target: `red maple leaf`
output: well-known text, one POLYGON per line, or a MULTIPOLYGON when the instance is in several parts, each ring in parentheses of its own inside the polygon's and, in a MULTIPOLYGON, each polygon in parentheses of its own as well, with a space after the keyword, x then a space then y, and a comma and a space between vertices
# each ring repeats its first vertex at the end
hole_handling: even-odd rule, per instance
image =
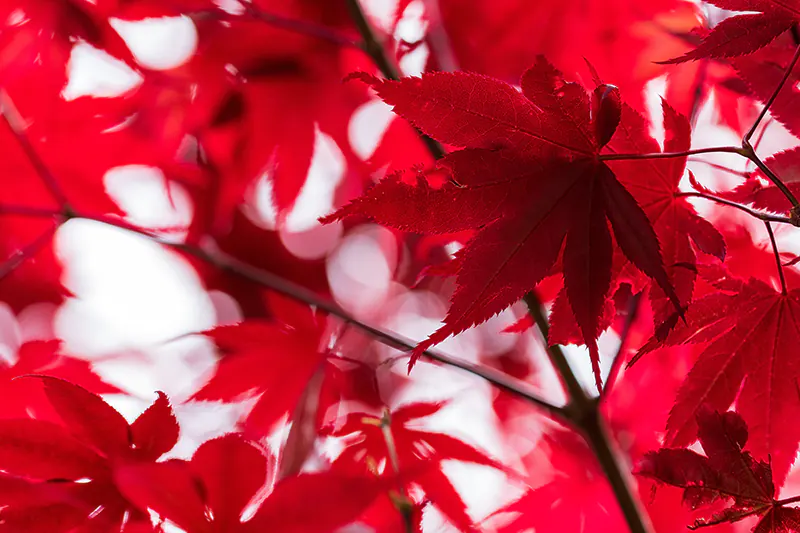
POLYGON ((368 508, 381 491, 381 484, 373 477, 353 478, 332 472, 300 475, 277 483, 252 517, 242 521, 242 513, 273 475, 274 460, 239 435, 230 434, 209 441, 200 446, 190 461, 175 460, 147 465, 132 465, 121 468, 117 476, 122 492, 143 511, 150 509, 174 523, 188 533, 247 532, 279 531, 283 533, 306 533, 312 531, 332 531, 352 521, 368 508), (309 507, 309 502, 313 502, 313 511, 309 507))
MULTIPOLYGON (((685 197, 679 196, 679 185, 685 169, 686 156, 666 159, 626 160, 608 162, 619 180, 631 193, 647 215, 658 237, 664 262, 676 293, 684 309, 691 301, 698 269, 695 248, 722 261, 726 258, 726 245, 723 237, 713 225, 697 215, 694 208, 685 197), (652 176, 652 180, 642 180, 643 175, 652 176)), ((650 125, 637 111, 624 104, 621 123, 606 150, 613 153, 656 153, 662 150, 648 132, 650 125)), ((554 302, 550 316, 551 326, 548 341, 552 344, 582 343, 582 336, 569 304, 566 292, 562 290, 554 302)), ((691 128, 687 118, 662 101, 665 133, 664 152, 685 152, 691 148, 691 128)), ((678 319, 679 314, 669 296, 658 286, 652 286, 649 293, 654 316, 654 327, 659 336, 666 334, 678 319)), ((613 266, 612 293, 616 294, 621 284, 628 283, 637 292, 648 285, 646 278, 620 254, 616 255, 613 266)), ((598 328, 604 330, 613 323, 614 303, 609 299, 605 304, 598 328)), ((599 368, 595 367, 595 375, 599 375, 599 368)))
POLYGON ((776 494, 770 463, 754 458, 749 451, 743 451, 748 439, 748 429, 744 420, 735 412, 719 413, 705 406, 697 411, 698 436, 706 456, 684 448, 664 448, 646 455, 638 469, 639 474, 684 489, 684 502, 692 507, 707 506, 722 501, 730 501, 730 506, 710 517, 697 520, 689 529, 741 520, 755 514, 761 518, 752 530, 756 533, 787 533, 797 531, 800 526, 800 510, 788 507, 774 499, 776 494))
MULTIPOLYGON (((693 207, 686 198, 677 196, 686 161, 686 157, 670 159, 650 159, 642 161, 613 161, 609 163, 620 181, 631 193, 644 210, 652 224, 661 245, 661 251, 666 267, 681 303, 685 306, 691 301, 696 275, 696 255, 691 243, 695 244, 698 249, 723 261, 726 255, 726 247, 723 237, 713 225, 697 215, 693 207), (651 179, 643 180, 641 175, 647 175, 651 179)), ((622 122, 608 148, 610 152, 633 153, 651 153, 660 151, 657 142, 648 134, 649 124, 633 109, 624 106, 622 122)), ((665 133, 664 152, 683 152, 691 148, 691 127, 686 117, 678 113, 662 100, 665 133)), ((650 293, 653 309, 656 329, 674 322, 676 318, 674 306, 662 289, 653 286, 650 293)))
MULTIPOLYGON (((0 45, 4 52, 0 57, 0 79, 6 87, 9 82, 15 82, 36 73, 36 79, 49 88, 63 89, 67 81, 67 67, 71 50, 76 40, 83 40, 134 67, 136 63, 128 47, 106 17, 101 14, 94 2, 83 0, 56 2, 48 0, 11 0, 0 6, 0 17, 4 22, 0 45)), ((42 87, 37 87, 37 94, 42 87)))
POLYGON ((62 87, 39 85, 37 75, 23 77, 0 96, 3 101, 3 115, 0 127, 0 141, 4 147, 5 156, 0 164, 0 184, 7 193, 0 207, 0 260, 5 261, 0 272, 0 295, 16 309, 21 309, 32 303, 44 301, 59 303, 68 292, 60 282, 61 267, 52 248, 52 238, 64 217, 61 213, 69 204, 73 211, 87 216, 122 215, 122 210, 109 195, 104 185, 104 179, 109 169, 129 165, 161 166, 166 175, 178 174, 183 168, 152 149, 151 144, 131 134, 130 129, 122 126, 123 118, 111 120, 98 109, 95 99, 80 99, 68 102, 59 97, 62 87), (91 156, 75 157, 91 149, 91 156), (46 105, 46 113, 39 110, 46 105))
MULTIPOLYGON (((149 517, 135 508, 120 494, 115 477, 118 469, 124 465, 141 465, 153 462, 177 443, 179 428, 166 396, 160 393, 158 399, 131 424, 98 396, 68 382, 56 378, 39 376, 39 380, 56 416, 44 413, 36 418, 0 420, 0 469, 14 477, 9 483, 28 484, 33 494, 48 494, 52 497, 65 500, 59 508, 69 519, 65 523, 78 522, 95 527, 97 531, 118 532, 123 523, 150 525, 149 517)), ((15 520, 20 524, 30 523, 31 517, 26 510, 36 509, 35 502, 23 500, 2 510, 7 521, 15 520)))
MULTIPOLYGON (((527 482, 531 487, 519 498, 495 512, 491 522, 498 521, 497 533, 522 533, 533 529, 537 531, 586 531, 589 523, 593 533, 614 533, 627 530, 623 516, 600 466, 582 436, 573 431, 554 425, 548 428, 534 450, 523 458, 530 476, 527 482)), ((663 354, 641 365, 625 370, 601 404, 603 416, 622 453, 634 463, 659 444, 666 420, 676 392, 685 374, 686 361, 671 354, 663 354)), ((640 480, 636 491, 657 531, 674 532, 680 530, 697 515, 687 509, 681 509, 679 494, 669 490, 659 492, 658 498, 651 498, 652 483, 640 480)), ((733 531, 732 527, 721 530, 733 531)))
POLYGON ((45 375, 66 380, 97 394, 110 394, 122 392, 117 388, 104 382, 92 369, 89 363, 63 354, 61 348, 61 342, 57 340, 50 341, 29 341, 21 345, 17 351, 15 364, 9 364, 4 361, 0 362, 0 393, 5 399, 0 409, 0 417, 5 418, 26 417, 28 409, 42 409, 47 402, 46 398, 38 395, 33 391, 29 380, 14 379, 31 374, 45 375))
POLYGON ((365 461, 369 464, 385 465, 384 476, 390 478, 398 476, 406 486, 416 485, 421 488, 428 500, 462 531, 473 531, 474 527, 464 502, 442 470, 442 460, 453 460, 472 463, 500 469, 505 471, 509 470, 480 450, 450 435, 414 428, 420 419, 433 415, 443 407, 445 403, 410 403, 378 417, 367 413, 351 413, 335 428, 328 432, 333 436, 345 437, 347 446, 337 460, 337 464, 351 465, 347 467, 362 470, 365 461))
POLYGON ((782 294, 763 282, 752 278, 746 282, 734 278, 726 280, 719 290, 693 302, 686 315, 686 323, 678 324, 662 342, 652 339, 641 349, 634 360, 660 346, 703 343, 704 348, 680 389, 667 423, 665 443, 669 446, 686 446, 694 440, 698 430, 695 420, 696 411, 705 403, 716 409, 726 409, 736 400, 737 409, 750 428, 750 447, 758 457, 770 456, 777 483, 783 481, 795 457, 800 436, 800 428, 784 422, 800 416, 800 398, 797 393, 796 377, 800 371, 800 366, 793 354, 800 340, 800 289, 782 294))
MULTIPOLYGON (((727 290, 735 290, 740 282, 737 278, 745 279, 752 277, 778 282, 776 268, 776 260, 774 251, 768 242, 756 242, 757 235, 752 235, 747 228, 740 225, 729 225, 726 229, 725 236, 728 252, 724 266, 720 264, 710 265, 698 264, 699 280, 708 281, 703 288, 703 292, 695 295, 705 295, 716 292, 721 288, 727 290), (731 279, 734 284, 726 287, 719 281, 731 279)), ((800 271, 792 268, 783 268, 784 276, 789 287, 800 287, 800 271)))
POLYGON ((565 82, 560 72, 541 57, 522 77, 522 92, 502 82, 479 75, 437 73, 392 82, 360 74, 396 112, 439 141, 465 149, 449 154, 438 163, 439 170, 450 173, 453 182, 434 190, 423 177, 412 185, 395 176, 386 178, 365 195, 322 220, 328 222, 352 215, 364 215, 390 227, 422 233, 446 233, 472 229, 478 232, 458 254, 457 288, 443 326, 416 347, 409 364, 410 368, 424 349, 487 319, 512 304, 550 274, 563 249, 563 274, 569 303, 594 361, 598 358, 596 339, 600 331, 600 319, 610 285, 613 248, 609 222, 619 247, 634 265, 657 282, 679 308, 680 304, 663 265, 658 240, 643 210, 606 164, 597 159, 601 149, 610 141, 620 120, 620 98, 614 86, 599 84, 590 97, 580 85, 565 82))
MULTIPOLYGON (((306 180, 314 150, 317 131, 330 135, 348 156, 347 123, 354 109, 367 99, 364 90, 341 84, 341 78, 356 65, 365 67, 362 55, 341 43, 335 43, 299 32, 290 32, 268 22, 274 17, 330 27, 331 31, 341 31, 344 40, 351 30, 351 23, 342 3, 321 3, 308 0, 282 0, 273 2, 255 2, 235 16, 219 8, 199 10, 193 20, 198 33, 197 50, 186 63, 170 70, 147 73, 141 85, 107 103, 108 113, 126 121, 126 129, 148 142, 148 151, 168 157, 195 158, 186 149, 186 136, 195 137, 202 149, 204 163, 209 169, 192 188, 201 190, 204 217, 195 217, 195 222, 207 232, 222 234, 229 232, 233 214, 254 182, 267 174, 272 186, 272 198, 281 223, 292 207, 306 180)), ((130 6, 135 15, 136 8, 151 9, 148 5, 130 6)))
POLYGON ((261 395, 243 422, 246 432, 255 437, 264 436, 285 414, 294 412, 314 374, 320 371, 322 380, 318 394, 317 415, 309 422, 318 428, 328 408, 345 396, 353 397, 372 405, 379 401, 374 375, 370 376, 358 362, 342 360, 329 350, 326 344, 329 338, 327 332, 328 322, 325 315, 285 299, 271 298, 275 321, 249 320, 236 325, 218 327, 205 333, 217 346, 223 355, 215 372, 207 383, 192 397, 196 400, 213 400, 236 401, 256 395, 261 395))
MULTIPOLYGON (((735 73, 729 65, 712 59, 667 66, 666 71, 667 86, 664 97, 674 109, 685 115, 694 119, 713 91, 714 96, 715 110, 718 116, 715 120, 730 127, 735 131, 744 133, 743 117, 754 110, 753 102, 745 102, 741 97, 745 91, 742 83, 736 79, 735 73)), ((657 33, 649 45, 652 50, 643 53, 643 57, 651 57, 659 60, 679 56, 696 47, 707 33, 704 11, 698 4, 683 3, 670 12, 661 14, 647 23, 653 33, 657 33)))
POLYGON ((538 487, 527 490, 521 497, 497 510, 494 514, 513 516, 497 528, 498 533, 521 533, 533 529, 537 531, 551 531, 557 526, 565 531, 580 531, 589 523, 594 524, 593 531, 605 533, 624 529, 622 516, 613 500, 613 495, 599 469, 591 460, 591 453, 583 440, 575 433, 558 428, 543 436, 537 451, 543 452, 541 457, 546 457, 555 473, 550 481, 538 487))
POLYGON ((758 13, 737 15, 726 19, 716 25, 696 48, 680 57, 667 61, 667 63, 677 63, 704 58, 728 58, 750 54, 768 45, 800 20, 800 4, 794 0, 785 1, 773 0, 710 0, 711 3, 723 9, 738 11, 762 12, 758 13))
MULTIPOLYGON (((229 233, 220 237, 217 243, 221 251, 227 255, 254 267, 269 271, 275 275, 301 285, 322 295, 328 295, 330 291, 326 275, 324 258, 317 260, 307 260, 297 257, 285 248, 279 232, 265 230, 248 218, 243 212, 239 211, 234 215, 229 233), (252 242, 258 242, 260 246, 252 246, 252 242)), ((234 297, 242 308, 244 315, 250 318, 262 318, 271 316, 269 292, 230 272, 222 271, 190 254, 183 254, 184 259, 190 262, 202 278, 208 288, 222 291, 234 297)), ((186 239, 194 242, 201 241, 202 236, 207 236, 208 227, 204 221, 193 225, 192 229, 198 231, 193 235, 189 235, 186 239)), ((198 213, 198 217, 204 219, 205 215, 198 213)))

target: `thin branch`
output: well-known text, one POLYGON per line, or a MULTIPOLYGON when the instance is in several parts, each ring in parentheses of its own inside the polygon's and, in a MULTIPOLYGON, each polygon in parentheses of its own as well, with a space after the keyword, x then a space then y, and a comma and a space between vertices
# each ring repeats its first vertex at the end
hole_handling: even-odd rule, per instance
MULTIPOLYGON (((787 67, 781 80, 765 104, 759 115, 754 123, 742 139, 742 155, 754 163, 764 174, 782 193, 792 203, 791 217, 797 221, 796 225, 800 225, 800 204, 794 195, 777 175, 769 169, 756 153, 754 146, 749 142, 755 132, 757 127, 766 115, 770 108, 785 85, 800 57, 800 44, 798 44, 792 59, 787 67)), ((796 40, 798 35, 796 24, 792 28, 792 33, 796 40)))
POLYGON ((653 529, 649 516, 640 503, 630 474, 631 468, 620 452, 602 416, 597 416, 587 418, 587 423, 581 429, 589 445, 592 449, 609 483, 628 526, 630 533, 651 533, 653 529))
MULTIPOLYGON (((243 0, 237 0, 244 10, 246 15, 252 18, 263 22, 271 26, 300 34, 302 34, 321 39, 335 44, 347 47, 360 48, 360 44, 351 38, 323 25, 313 23, 303 20, 294 19, 270 12, 266 11, 250 2, 243 0)), ((214 15, 225 14, 225 12, 219 9, 214 9, 214 15)))
POLYGON ((711 167, 718 170, 724 171, 742 178, 748 178, 750 175, 750 173, 745 171, 739 171, 731 169, 723 165, 701 159, 691 159, 691 158, 687 161, 691 162, 702 163, 711 167))
POLYGON ((57 219, 63 217, 63 211, 60 209, 49 209, 25 206, 4 204, 0 204, 0 216, 21 216, 35 218, 53 218, 57 219))
POLYGON ((793 218, 800 215, 800 204, 794 195, 780 178, 773 172, 766 165, 755 152, 754 148, 750 145, 748 141, 743 141, 743 151, 742 155, 752 161, 762 172, 781 192, 789 200, 792 205, 792 214, 793 218))
POLYGON ((640 154, 600 154, 597 158, 601 161, 624 160, 668 159, 669 158, 676 158, 708 153, 735 153, 747 158, 747 156, 744 149, 740 147, 726 146, 720 147, 712 147, 689 150, 681 152, 663 152, 640 154))
POLYGON ((566 393, 571 403, 579 404, 578 409, 583 409, 583 405, 589 402, 589 398, 573 373, 565 356, 559 345, 551 345, 548 340, 549 336, 549 323, 544 309, 536 293, 533 290, 525 295, 523 299, 531 315, 538 327, 542 335, 549 356, 560 377, 566 393))
MULTIPOLYGON (((415 347, 416 343, 398 334, 386 331, 359 320, 334 303, 299 285, 265 270, 260 269, 229 256, 218 250, 213 252, 187 244, 169 241, 120 219, 99 215, 79 215, 80 218, 91 220, 138 234, 153 241, 197 258, 221 270, 319 309, 348 323, 364 332, 383 344, 398 350, 409 351, 415 347)), ((541 398, 529 387, 522 382, 494 369, 462 360, 428 349, 423 355, 441 364, 459 369, 483 379, 499 389, 525 399, 554 417, 562 420, 566 418, 564 409, 541 398)))
POLYGON ((630 334, 639 312, 642 296, 642 292, 632 295, 628 308, 628 312, 620 337, 620 343, 613 359, 609 373, 600 396, 601 401, 609 395, 617 378, 625 358, 624 356, 630 334))
POLYGON ((530 292, 523 298, 530 312, 545 339, 547 350, 570 395, 567 411, 575 425, 590 446, 608 481, 631 533, 649 533, 652 529, 648 518, 636 496, 629 474, 630 468, 624 465, 624 461, 615 444, 598 409, 598 402, 594 399, 588 398, 574 375, 561 350, 557 345, 549 345, 546 340, 549 326, 544 310, 535 292, 530 292))
POLYGON ((694 197, 708 200, 737 209, 753 217, 766 222, 766 221, 796 225, 796 221, 788 217, 784 217, 760 212, 752 209, 746 206, 717 196, 706 193, 694 192, 678 192, 675 197, 694 197))
POLYGON ((0 111, 6 123, 16 139, 19 145, 34 168, 37 173, 43 181, 50 193, 62 208, 67 211, 71 210, 66 194, 55 177, 50 171, 36 151, 33 147, 25 132, 24 122, 8 93, 4 89, 0 88, 0 111))
POLYGON ((743 143, 749 143, 756 129, 767 113, 786 83, 792 72, 800 56, 800 46, 797 47, 792 59, 787 67, 781 80, 765 104, 759 115, 754 123, 745 135, 743 139, 743 143))
POLYGON ((774 503, 775 506, 784 506, 788 504, 800 502, 800 496, 796 496, 792 497, 780 500, 776 500, 774 503))
POLYGON ((787 288, 783 270, 783 267, 773 231, 771 225, 770 221, 764 221, 771 243, 775 257, 781 286, 781 294, 786 295, 787 293, 787 288))
POLYGON ((395 474, 399 475, 401 471, 400 467, 399 456, 391 428, 391 414, 388 408, 385 408, 383 415, 380 422, 380 427, 382 431, 387 448, 390 463, 395 474))
POLYGON ((400 78, 401 74, 399 69, 393 60, 386 54, 384 46, 377 34, 363 9, 359 0, 347 0, 347 4, 352 20, 363 40, 362 47, 387 79, 396 80, 400 78))
MULTIPOLYGON (((370 57, 385 78, 392 80, 399 80, 402 74, 394 61, 389 57, 382 43, 363 9, 359 0, 347 0, 347 4, 354 23, 363 40, 362 48, 370 57)), ((446 151, 438 142, 417 130, 428 150, 435 159, 439 159, 446 155, 446 151)))
MULTIPOLYGON (((61 214, 65 220, 72 218, 83 218, 119 228, 142 236, 161 244, 193 256, 220 269, 289 297, 320 309, 360 329, 385 345, 404 351, 412 350, 416 345, 412 341, 394 333, 388 332, 360 321, 332 302, 323 299, 313 292, 268 271, 259 269, 218 252, 214 255, 203 249, 182 243, 172 242, 123 220, 102 215, 89 215, 79 214, 70 207, 55 178, 44 164, 21 130, 17 129, 7 113, 13 105, 5 92, 0 89, 0 101, 3 116, 20 143, 30 161, 54 194, 59 196, 63 210, 61 214)), ((422 354, 432 360, 467 372, 483 379, 500 389, 523 398, 536 405, 555 418, 566 419, 563 409, 544 400, 520 382, 497 370, 457 359, 428 349, 422 354)), ((385 60, 381 69, 389 63, 375 37, 370 25, 357 0, 349 0, 354 18, 366 42, 370 43, 377 57, 376 43, 380 49, 380 54, 385 60)), ((31 247, 32 252, 22 251, 14 257, 17 263, 6 262, 11 270, 39 248, 31 247)), ((429 149, 434 157, 441 157, 445 152, 438 143, 430 139, 429 149)))
POLYGON ((8 258, 4 262, 0 263, 0 280, 2 280, 22 265, 26 261, 32 257, 50 241, 60 225, 60 222, 55 222, 52 227, 47 230, 34 240, 24 247, 16 251, 8 258))
POLYGON ((391 426, 391 414, 388 408, 385 408, 382 418, 380 420, 380 428, 386 445, 388 458, 398 482, 398 492, 402 498, 401 502, 393 502, 398 511, 399 511, 404 522, 406 533, 412 533, 414 529, 412 512, 413 505, 408 495, 405 487, 400 477, 401 473, 400 463, 396 443, 391 426))
POLYGON ((707 81, 709 64, 709 60, 704 60, 699 67, 699 75, 697 81, 692 97, 692 103, 689 115, 689 119, 692 130, 694 130, 700 110, 700 105, 704 95, 704 87, 707 81))
POLYGON ((754 150, 757 150, 764 138, 769 127, 774 121, 771 117, 765 121, 763 126, 754 142, 752 143, 754 150))

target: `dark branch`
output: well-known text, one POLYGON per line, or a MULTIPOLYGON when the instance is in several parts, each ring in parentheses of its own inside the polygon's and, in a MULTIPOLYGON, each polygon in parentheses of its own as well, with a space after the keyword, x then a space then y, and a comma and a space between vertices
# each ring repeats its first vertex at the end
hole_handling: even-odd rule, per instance
POLYGON ((773 230, 769 221, 764 221, 770 240, 775 257, 780 281, 781 289, 781 293, 785 296, 787 293, 787 288, 783 270, 783 266, 781 261, 779 252, 773 230))
POLYGON ((631 533, 648 533, 652 530, 646 512, 642 509, 629 475, 630 467, 626 465, 613 440, 598 409, 597 399, 587 397, 574 374, 559 346, 547 344, 549 324, 543 306, 534 292, 530 292, 523 298, 530 312, 545 339, 546 346, 552 362, 561 376, 569 395, 569 401, 566 410, 576 428, 580 431, 593 451, 609 483, 627 523, 631 533))
MULTIPOLYGON (((386 52, 385 48, 374 29, 362 7, 359 0, 347 0, 352 19, 363 40, 362 48, 370 57, 386 79, 397 80, 401 77, 401 72, 395 63, 386 52)), ((447 153, 437 141, 418 131, 420 137, 433 157, 438 160, 447 153)))

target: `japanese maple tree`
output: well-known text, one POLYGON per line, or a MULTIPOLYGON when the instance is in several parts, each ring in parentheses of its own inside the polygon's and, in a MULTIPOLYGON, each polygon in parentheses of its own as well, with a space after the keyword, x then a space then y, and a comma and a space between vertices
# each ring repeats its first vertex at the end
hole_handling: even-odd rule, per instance
POLYGON ((0 392, 0 533, 233 532, 356 533, 581 531, 667 533, 712 526, 717 531, 800 532, 800 485, 796 463, 800 441, 800 67, 800 4, 795 0, 541 0, 9 0, 0 6, 0 392))

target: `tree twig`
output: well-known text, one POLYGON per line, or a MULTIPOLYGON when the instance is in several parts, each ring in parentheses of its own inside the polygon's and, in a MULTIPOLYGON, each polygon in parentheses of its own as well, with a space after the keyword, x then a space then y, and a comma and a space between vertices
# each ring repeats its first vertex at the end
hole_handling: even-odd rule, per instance
POLYGON ((765 104, 757 118, 751 127, 743 137, 743 142, 748 144, 756 129, 767 113, 786 83, 792 72, 800 56, 800 45, 798 45, 792 59, 787 67, 781 80, 765 104))
POLYGON ((788 504, 800 502, 800 495, 796 496, 780 500, 777 500, 773 503, 777 506, 784 506, 788 504))
POLYGON ((691 159, 690 157, 689 162, 702 163, 711 167, 715 169, 723 171, 742 178, 747 178, 751 174, 745 171, 740 171, 734 170, 722 165, 709 161, 702 159, 691 159))
MULTIPOLYGON (((556 370, 563 385, 570 402, 581 404, 579 409, 583 409, 582 405, 589 401, 588 397, 572 371, 566 358, 559 345, 550 345, 548 340, 549 336, 549 323, 541 303, 535 293, 532 291, 525 295, 523 299, 531 315, 543 336, 543 340, 546 346, 548 355, 556 370)), ((568 404, 567 409, 575 409, 568 404)))
POLYGON ((529 292, 524 298, 530 313, 542 333, 548 353, 566 388, 569 396, 569 401, 566 408, 574 426, 580 431, 592 450, 610 485, 631 533, 650 533, 652 529, 646 512, 642 509, 631 482, 629 471, 610 434, 600 413, 597 400, 587 396, 580 385, 559 346, 548 344, 547 339, 549 325, 543 306, 534 292, 529 292))
POLYGON ((731 207, 746 213, 751 216, 760 220, 793 225, 797 225, 795 220, 790 218, 760 212, 752 209, 746 206, 717 196, 708 193, 694 192, 680 192, 675 195, 677 197, 693 197, 705 199, 723 205, 731 207))
POLYGON ((64 210, 71 211, 70 205, 63 189, 58 181, 50 171, 32 145, 26 134, 22 118, 9 95, 4 89, 0 87, 0 112, 6 124, 13 134, 18 144, 53 197, 64 210))
POLYGON ((56 220, 52 226, 45 231, 38 237, 27 245, 13 253, 12 255, 0 264, 0 281, 7 276, 22 265, 26 261, 32 257, 50 241, 61 223, 56 220))
POLYGON ((600 154, 597 158, 601 161, 626 160, 666 159, 684 157, 694 155, 709 153, 735 153, 747 158, 744 148, 739 147, 729 146, 723 146, 721 147, 712 147, 696 149, 679 152, 658 152, 641 154, 631 153, 612 153, 600 154))
POLYGON ((52 218, 57 219, 62 217, 63 213, 61 209, 51 209, 27 206, 18 205, 0 204, 0 215, 5 216, 19 216, 37 218, 52 218))
MULTIPOLYGON (((757 127, 763 119, 784 87, 800 57, 800 44, 798 44, 792 59, 786 69, 782 78, 767 101, 754 123, 742 139, 742 155, 754 163, 764 174, 782 193, 792 204, 791 214, 792 218, 798 220, 796 225, 800 225, 800 204, 794 195, 777 175, 771 171, 756 153, 754 146, 749 142, 755 132, 757 127)), ((797 25, 792 26, 792 34, 797 40, 797 25)))
MULTIPOLYGON (((76 215, 76 217, 94 221, 135 233, 160 244, 194 257, 214 266, 221 271, 226 272, 319 309, 348 323, 364 332, 383 344, 399 350, 410 351, 415 347, 416 343, 398 334, 386 331, 357 319, 336 304, 293 282, 268 271, 260 269, 229 256, 218 250, 213 252, 188 244, 170 241, 119 219, 98 215, 84 215, 76 215)), ((563 408, 555 405, 539 397, 529 386, 497 370, 463 360, 432 350, 428 350, 422 353, 430 359, 441 364, 459 369, 483 379, 499 389, 522 398, 534 404, 553 417, 564 420, 566 416, 563 408)))
POLYGON ((794 195, 780 178, 773 172, 767 166, 756 153, 754 148, 749 143, 749 141, 743 141, 743 151, 742 155, 750 160, 759 168, 769 181, 773 183, 790 202, 793 206, 791 211, 793 219, 800 217, 800 204, 794 195))
MULTIPOLYGON (((246 15, 253 19, 261 21, 271 26, 296 33, 302 34, 321 39, 338 45, 356 48, 360 48, 359 43, 349 37, 323 25, 312 23, 304 20, 300 20, 287 17, 272 12, 266 11, 250 2, 243 0, 237 0, 246 15)), ((218 8, 214 10, 214 14, 226 14, 218 8)))
POLYGON ((391 424, 391 411, 386 407, 380 421, 380 428, 385 442, 390 465, 397 479, 398 491, 401 501, 393 501, 394 505, 400 513, 404 523, 406 533, 412 533, 414 529, 412 513, 413 505, 409 497, 401 478, 401 471, 398 451, 391 424))
MULTIPOLYGON (((354 23, 363 40, 362 47, 385 77, 391 80, 397 80, 401 77, 401 73, 395 62, 389 57, 382 43, 363 9, 359 0, 347 0, 347 4, 354 23)), ((439 143, 418 130, 420 137, 433 157, 438 160, 447 153, 439 143)))
POLYGON ((787 288, 786 281, 784 276, 783 267, 776 241, 771 225, 770 221, 764 221, 771 243, 776 260, 781 288, 781 294, 786 295, 787 293, 787 288))
POLYGON ((631 299, 628 306, 628 312, 620 337, 620 343, 613 359, 610 370, 605 382, 600 396, 600 400, 607 398, 611 391, 617 378, 625 358, 625 351, 627 347, 627 342, 639 312, 642 296, 642 291, 631 296, 631 299))

